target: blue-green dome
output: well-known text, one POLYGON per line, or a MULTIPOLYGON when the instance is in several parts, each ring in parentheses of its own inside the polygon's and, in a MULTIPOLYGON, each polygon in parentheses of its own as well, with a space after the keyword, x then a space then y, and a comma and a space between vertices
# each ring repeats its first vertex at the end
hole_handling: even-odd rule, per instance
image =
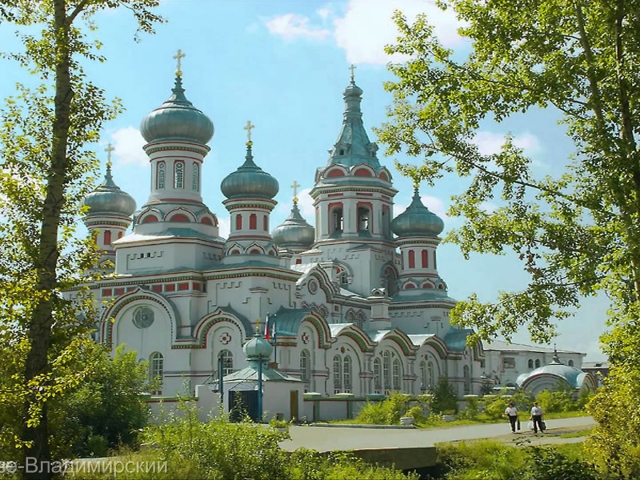
POLYGON ((129 194, 121 190, 114 182, 111 173, 111 165, 107 163, 107 168, 104 181, 96 190, 88 194, 84 200, 84 205, 90 208, 86 216, 93 216, 107 214, 115 214, 127 216, 131 216, 136 208, 136 202, 129 194))
POLYGON ((221 191, 226 198, 249 197, 259 197, 271 199, 276 196, 279 190, 279 185, 277 180, 254 163, 251 149, 252 143, 248 141, 246 159, 243 165, 223 179, 221 186, 221 191))
POLYGON ((293 207, 290 215, 284 222, 273 230, 272 235, 275 244, 280 247, 310 247, 315 239, 315 228, 309 225, 301 215, 297 204, 297 200, 294 199, 293 207))
POLYGON ((399 237, 418 236, 437 236, 444 230, 444 224, 443 220, 423 205, 417 188, 416 187, 412 202, 408 208, 394 219, 391 224, 392 231, 399 237))
POLYGON ((268 360, 270 358, 273 348, 270 342, 263 337, 260 333, 256 332, 253 338, 244 345, 243 350, 248 360, 257 360, 261 358, 264 360, 268 360))
POLYGON ((177 74, 172 96, 160 106, 147 115, 142 121, 140 130, 142 135, 147 142, 162 140, 183 140, 195 142, 204 145, 210 141, 214 132, 213 122, 201 111, 193 106, 191 102, 185 97, 181 77, 177 74))

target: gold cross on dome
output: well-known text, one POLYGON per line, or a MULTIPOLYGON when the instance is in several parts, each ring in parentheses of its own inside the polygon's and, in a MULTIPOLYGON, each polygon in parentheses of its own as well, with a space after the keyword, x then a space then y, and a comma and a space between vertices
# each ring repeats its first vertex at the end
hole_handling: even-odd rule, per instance
POLYGON ((349 68, 351 72, 351 81, 354 81, 354 72, 357 67, 355 65, 351 64, 349 68))
POLYGON ((261 324, 260 318, 257 318, 256 321, 256 333, 261 333, 260 328, 260 322, 261 324))
POLYGON ((292 190, 293 188, 294 196, 294 202, 297 202, 297 190, 301 185, 298 184, 297 181, 294 180, 293 184, 291 186, 292 190))
POLYGON ((112 153, 115 149, 111 144, 110 142, 105 149, 106 153, 107 151, 108 157, 107 163, 110 167, 112 165, 111 158, 111 151, 112 153))
POLYGON ((247 130, 247 136, 248 142, 251 142, 251 131, 254 127, 255 129, 255 125, 251 124, 251 122, 252 121, 248 120, 246 126, 242 128, 245 130, 247 130))
POLYGON ((181 67, 181 59, 187 56, 185 55, 187 54, 182 53, 181 49, 178 49, 177 53, 173 58, 177 60, 177 66, 176 75, 178 76, 182 76, 181 67))

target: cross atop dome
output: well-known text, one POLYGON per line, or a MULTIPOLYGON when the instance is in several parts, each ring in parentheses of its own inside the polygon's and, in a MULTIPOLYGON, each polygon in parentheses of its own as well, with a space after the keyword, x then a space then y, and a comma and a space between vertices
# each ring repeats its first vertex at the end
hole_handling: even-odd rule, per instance
POLYGON ((355 65, 351 64, 349 68, 349 69, 351 72, 350 79, 351 77, 351 82, 354 82, 355 78, 354 70, 357 68, 355 65))
POLYGON ((301 185, 297 183, 298 182, 294 180, 293 184, 291 185, 291 189, 292 187, 294 193, 293 200, 294 203, 297 203, 298 199, 297 194, 298 189, 301 185))
POLYGON ((242 128, 247 131, 247 146, 249 146, 252 144, 251 135, 251 130, 256 126, 252 124, 250 120, 248 120, 246 125, 242 128))
POLYGON ((187 56, 181 51, 181 49, 177 49, 177 54, 172 57, 177 60, 177 68, 175 73, 178 77, 182 76, 181 65, 181 59, 187 56))
POLYGON ((111 157, 111 152, 112 152, 116 149, 111 145, 113 144, 109 143, 105 150, 106 151, 108 156, 107 159, 107 168, 109 168, 112 166, 111 157))

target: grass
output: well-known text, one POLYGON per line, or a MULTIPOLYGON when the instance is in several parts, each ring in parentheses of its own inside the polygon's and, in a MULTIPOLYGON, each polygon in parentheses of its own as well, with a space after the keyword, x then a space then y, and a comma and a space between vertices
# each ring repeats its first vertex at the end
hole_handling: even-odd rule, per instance
POLYGON ((593 429, 583 429, 585 430, 580 430, 575 432, 571 432, 559 435, 558 437, 561 438, 576 438, 585 437, 591 434, 591 433, 593 429))

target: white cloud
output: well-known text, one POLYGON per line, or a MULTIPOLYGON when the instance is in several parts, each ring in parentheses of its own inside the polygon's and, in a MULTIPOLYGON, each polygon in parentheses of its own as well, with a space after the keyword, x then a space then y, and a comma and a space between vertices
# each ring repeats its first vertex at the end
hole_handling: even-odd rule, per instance
MULTIPOLYGON (((311 189, 307 188, 298 192, 298 206, 301 214, 307 222, 313 225, 315 218, 315 208, 313 205, 313 200, 310 194, 311 189)), ((292 202, 287 202, 285 203, 279 203, 278 210, 284 213, 288 217, 292 208, 292 202)))
POLYGON ((139 130, 132 126, 116 130, 111 136, 114 148, 113 155, 115 160, 120 164, 133 164, 141 166, 148 166, 149 160, 142 148, 146 144, 139 130))
MULTIPOLYGON (((472 142, 477 145, 480 153, 484 155, 488 155, 498 153, 505 141, 505 134, 497 133, 489 131, 481 131, 473 138, 472 142)), ((513 136, 513 142, 516 147, 520 148, 528 155, 534 154, 538 152, 542 149, 539 139, 534 135, 528 132, 513 136)))
POLYGON ((218 227, 219 231, 218 235, 224 238, 228 238, 228 237, 230 233, 230 217, 219 217, 218 215, 218 227))
POLYGON ((457 34, 457 30, 461 25, 452 10, 443 11, 438 8, 435 0, 349 0, 343 16, 334 19, 335 30, 334 34, 337 45, 345 50, 348 63, 385 65, 390 61, 402 61, 401 57, 395 58, 389 57, 384 51, 384 45, 396 43, 398 35, 397 27, 392 19, 393 12, 398 9, 404 14, 409 22, 413 21, 417 14, 424 13, 430 24, 434 25, 435 32, 441 43, 448 47, 455 47, 464 43, 464 39, 457 34))
MULTIPOLYGON (((432 212, 439 216, 445 222, 448 218, 446 214, 446 208, 443 202, 439 198, 427 195, 422 195, 421 200, 424 206, 425 206, 432 212)), ((393 214, 394 218, 401 213, 405 211, 408 205, 397 204, 394 204, 393 214)))
MULTIPOLYGON (((292 40, 296 38, 304 38, 308 39, 321 40, 325 39, 331 35, 331 31, 325 28, 318 26, 310 25, 311 18, 293 13, 288 13, 283 15, 276 16, 264 22, 271 34, 282 37, 286 40, 292 40)), ((328 11, 320 10, 318 15, 328 14, 328 11)))

